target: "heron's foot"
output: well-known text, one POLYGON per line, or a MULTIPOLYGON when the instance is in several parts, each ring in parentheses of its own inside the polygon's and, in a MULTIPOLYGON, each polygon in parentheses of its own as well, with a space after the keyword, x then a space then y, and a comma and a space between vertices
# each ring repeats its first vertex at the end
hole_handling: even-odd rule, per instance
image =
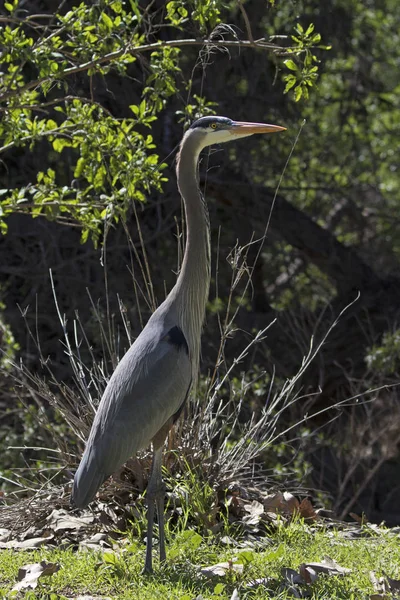
MULTIPOLYGON (((146 551, 146 553, 145 564, 141 574, 152 574, 153 572, 152 555, 152 551, 151 553, 146 551)), ((159 550, 160 562, 160 566, 164 565, 166 561, 166 553, 165 548, 166 547, 161 544, 160 543, 159 550)), ((155 540, 152 541, 155 542, 155 540)))
POLYGON ((149 575, 153 574, 153 570, 152 565, 150 560, 150 565, 149 563, 148 565, 146 560, 145 565, 141 573, 143 575, 149 575))
POLYGON ((152 574, 153 572, 153 542, 152 531, 151 534, 151 538, 149 535, 150 532, 148 530, 146 542, 146 547, 145 562, 144 567, 142 571, 142 574, 152 574))

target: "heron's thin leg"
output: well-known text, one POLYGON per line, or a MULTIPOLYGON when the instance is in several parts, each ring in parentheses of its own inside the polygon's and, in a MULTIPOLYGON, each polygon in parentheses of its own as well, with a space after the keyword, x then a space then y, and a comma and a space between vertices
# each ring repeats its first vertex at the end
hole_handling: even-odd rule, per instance
MULTIPOLYGON (((152 554, 153 536, 154 514, 154 503, 157 502, 157 509, 159 510, 161 500, 163 510, 165 489, 162 477, 162 446, 153 448, 153 458, 152 471, 147 490, 148 511, 147 516, 148 521, 147 528, 147 534, 146 555, 144 572, 152 573, 152 554)), ((161 560, 165 560, 164 528, 163 512, 162 515, 162 523, 159 522, 160 536, 160 556, 161 560)))
POLYGON ((149 489, 147 491, 147 501, 148 505, 147 516, 147 530, 146 553, 145 564, 143 572, 148 573, 152 573, 153 570, 152 565, 152 555, 153 535, 154 513, 154 494, 151 493, 149 489))
POLYGON ((164 511, 165 489, 165 484, 161 478, 161 485, 157 488, 156 502, 158 518, 159 538, 159 543, 160 563, 166 560, 165 542, 164 519, 164 511))

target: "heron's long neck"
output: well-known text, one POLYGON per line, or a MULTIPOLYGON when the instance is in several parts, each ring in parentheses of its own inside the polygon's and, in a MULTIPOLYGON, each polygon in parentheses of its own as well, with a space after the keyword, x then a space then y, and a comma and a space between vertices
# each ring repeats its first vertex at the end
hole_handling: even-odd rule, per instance
POLYGON ((185 137, 182 143, 178 158, 177 171, 178 186, 184 202, 186 218, 186 246, 182 266, 176 284, 172 293, 175 299, 178 316, 190 349, 194 377, 197 376, 200 352, 200 342, 202 326, 204 321, 206 304, 209 292, 210 276, 210 237, 208 213, 205 202, 201 195, 198 185, 197 176, 197 166, 200 149, 196 140, 185 137))

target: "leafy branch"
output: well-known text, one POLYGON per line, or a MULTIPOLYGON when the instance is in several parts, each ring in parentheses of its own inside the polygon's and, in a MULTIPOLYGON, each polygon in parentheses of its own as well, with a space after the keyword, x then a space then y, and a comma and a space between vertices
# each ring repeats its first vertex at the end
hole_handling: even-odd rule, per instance
POLYGON ((227 47, 248 48, 267 50, 278 52, 281 56, 286 53, 292 53, 290 49, 266 41, 262 39, 257 41, 243 40, 224 40, 224 41, 209 39, 200 40, 194 39, 178 39, 141 45, 133 47, 129 44, 115 52, 110 53, 98 58, 70 68, 60 71, 54 67, 50 67, 51 70, 57 71, 56 77, 50 75, 28 82, 20 87, 2 92, 0 95, 0 103, 20 94, 25 91, 35 89, 46 84, 56 82, 73 75, 84 72, 92 71, 92 76, 95 71, 102 72, 101 66, 110 65, 127 56, 135 57, 143 53, 166 48, 177 48, 189 46, 198 47, 208 47, 223 48, 227 47))
MULTIPOLYGON (((104 223, 124 219, 132 202, 142 202, 152 188, 159 192, 165 179, 152 136, 144 132, 164 109, 170 97, 178 94, 184 60, 182 47, 198 47, 209 54, 214 50, 225 50, 230 48, 260 50, 272 53, 281 60, 293 54, 293 50, 264 39, 254 40, 246 13, 240 1, 239 8, 245 21, 248 39, 238 39, 232 27, 221 25, 221 5, 214 0, 181 0, 167 3, 164 18, 157 24, 150 13, 151 3, 144 10, 136 0, 130 0, 129 5, 117 0, 89 5, 82 3, 64 14, 19 16, 18 0, 10 0, 5 7, 10 14, 1 18, 3 27, 0 31, 0 59, 4 65, 0 80, 0 152, 5 158, 9 152, 27 148, 30 152, 39 143, 47 157, 47 164, 29 181, 17 188, 1 190, 0 228, 3 233, 7 231, 6 216, 17 212, 75 223, 82 228, 82 242, 90 237, 97 245, 104 229, 104 223), (143 75, 143 84, 129 108, 131 115, 119 120, 99 103, 93 88, 94 76, 106 82, 111 69, 122 78, 137 78, 138 69, 143 75), (186 30, 188 20, 197 27, 200 37, 153 41, 155 33, 162 27, 171 27, 178 31, 186 30), (89 91, 76 92, 77 87, 89 91)), ((186 118, 210 112, 212 104, 200 95, 193 94, 184 111, 176 111, 186 118)), ((310 35, 306 32, 296 50, 298 57, 304 52, 308 58, 310 35)))
POLYGON ((314 33, 314 25, 310 24, 306 30, 298 23, 295 28, 296 35, 291 36, 295 44, 292 49, 293 54, 297 62, 291 58, 284 60, 284 64, 291 73, 284 75, 283 79, 286 83, 284 93, 288 93, 292 88, 294 92, 294 98, 297 103, 301 98, 308 99, 309 95, 309 88, 316 84, 318 76, 318 64, 320 61, 314 53, 315 48, 329 50, 331 46, 320 45, 321 37, 320 33, 314 33), (304 56, 303 61, 299 61, 300 55, 304 56))

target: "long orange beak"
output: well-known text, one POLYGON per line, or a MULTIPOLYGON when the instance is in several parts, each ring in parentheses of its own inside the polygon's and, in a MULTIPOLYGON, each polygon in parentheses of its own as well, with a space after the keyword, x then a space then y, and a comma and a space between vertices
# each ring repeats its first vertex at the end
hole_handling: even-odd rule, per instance
POLYGON ((240 122, 234 121, 232 125, 232 132, 237 135, 248 135, 252 134, 273 133, 287 130, 285 129, 287 128, 276 125, 259 123, 245 122, 240 122))

